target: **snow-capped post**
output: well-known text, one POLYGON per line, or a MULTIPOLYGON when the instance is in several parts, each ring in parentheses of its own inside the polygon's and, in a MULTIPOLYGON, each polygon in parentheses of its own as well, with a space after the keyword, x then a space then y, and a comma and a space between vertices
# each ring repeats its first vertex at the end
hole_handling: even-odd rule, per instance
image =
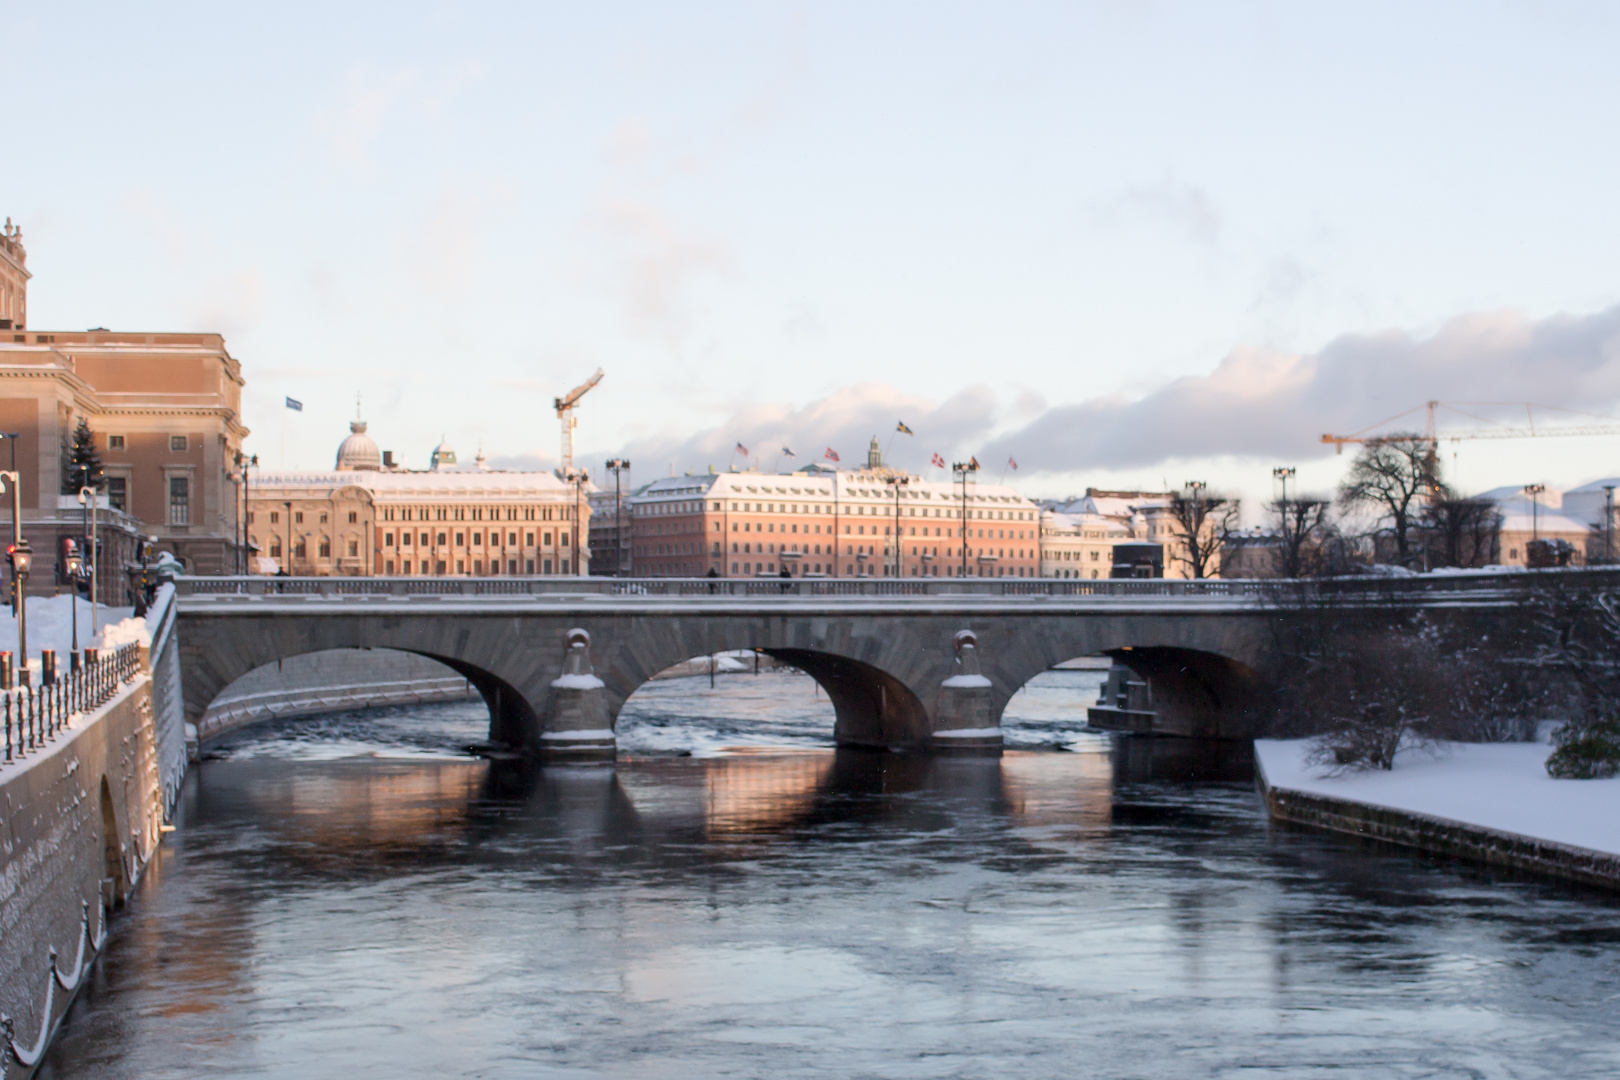
POLYGON ((939 693, 932 734, 934 748, 938 750, 999 753, 1003 743, 998 716, 993 711, 991 681, 980 672, 977 635, 965 629, 955 633, 952 643, 955 655, 952 674, 943 680, 939 693))
POLYGON ((615 755, 616 738, 608 717, 604 683, 594 674, 590 654, 590 635, 585 629, 573 628, 565 634, 564 673, 551 682, 545 729, 540 738, 542 752, 546 757, 577 759, 610 759, 615 755))

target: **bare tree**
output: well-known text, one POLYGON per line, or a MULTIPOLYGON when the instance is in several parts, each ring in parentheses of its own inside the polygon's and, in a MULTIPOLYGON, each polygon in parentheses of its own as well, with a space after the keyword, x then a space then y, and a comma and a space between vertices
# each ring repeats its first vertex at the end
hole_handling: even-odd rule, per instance
POLYGON ((1171 495, 1168 510, 1177 527, 1177 534, 1172 549, 1172 559, 1188 567, 1194 580, 1206 578, 1215 566, 1221 551, 1239 523, 1240 503, 1238 499, 1205 494, 1201 485, 1189 485, 1190 497, 1178 492, 1171 495))
POLYGON ((1280 574, 1286 578, 1298 578, 1316 575, 1321 572, 1319 555, 1332 529, 1329 519, 1330 501, 1325 498, 1306 496, 1272 503, 1270 508, 1277 520, 1281 543, 1277 551, 1280 574))
POLYGON ((1431 440, 1416 434, 1404 433, 1367 441, 1349 469, 1339 492, 1340 503, 1349 508, 1374 508, 1388 525, 1396 548, 1396 557, 1402 566, 1414 561, 1411 542, 1423 500, 1441 491, 1438 460, 1431 440))
POLYGON ((1487 500, 1455 497, 1447 493, 1429 500, 1421 511, 1420 519, 1430 566, 1477 567, 1495 563, 1499 559, 1501 515, 1496 506, 1487 500))

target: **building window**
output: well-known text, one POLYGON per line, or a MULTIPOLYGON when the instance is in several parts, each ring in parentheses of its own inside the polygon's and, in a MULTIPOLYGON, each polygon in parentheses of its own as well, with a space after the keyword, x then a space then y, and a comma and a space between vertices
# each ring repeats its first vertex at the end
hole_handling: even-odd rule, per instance
POLYGON ((279 511, 272 511, 270 515, 270 520, 271 524, 279 524, 279 511))
POLYGON ((294 512, 293 520, 295 524, 302 524, 304 520, 304 515, 302 511, 294 512))
POLYGON ((358 557, 358 540, 351 539, 347 543, 348 557, 358 557))
POLYGON ((394 561, 390 559, 385 561, 385 574, 388 576, 393 576, 395 572, 395 566, 394 561))
POLYGON ((436 560, 436 569, 435 571, 437 575, 444 575, 446 571, 446 562, 443 560, 436 560))
POLYGON ((507 571, 509 575, 515 575, 518 573, 517 566, 517 560, 513 559, 509 559, 507 565, 507 571))
POLYGON ((544 546, 551 546, 553 542, 552 533, 546 531, 543 535, 544 546))
POLYGON ((354 524, 358 523, 358 513, 355 511, 349 511, 347 520, 349 524, 354 524))
POLYGON ((328 523, 328 514, 325 512, 321 512, 319 516, 319 523, 324 524, 328 523))
POLYGON ((319 554, 320 558, 325 559, 330 558, 331 554, 330 538, 322 536, 319 545, 319 554))
POLYGON ((121 435, 110 435, 108 438, 108 449, 121 451, 126 449, 125 436, 121 435))
POLYGON ((569 546, 569 534, 565 532, 560 534, 560 546, 569 546))
POLYGON ((552 559, 545 559, 543 562, 543 573, 548 575, 552 573, 552 559))
POLYGON ((185 452, 188 448, 188 440, 187 436, 181 435, 171 435, 169 442, 170 450, 176 452, 185 452))
POLYGON ((457 575, 465 573, 464 567, 465 565, 464 560, 458 558, 455 563, 456 567, 456 571, 457 575))
POLYGON ((270 557, 274 559, 280 559, 282 552, 281 542, 278 537, 271 541, 269 552, 270 557))
POLYGON ((189 525, 189 479, 185 477, 169 477, 169 525, 174 526, 182 526, 189 525))
POLYGON ((461 532, 457 532, 455 535, 455 546, 462 547, 460 546, 465 546, 464 541, 465 534, 461 532))
POLYGON ((437 533, 437 544, 440 546, 445 546, 447 542, 447 533, 437 533))
POLYGON ((526 562, 526 573, 532 575, 535 571, 535 560, 529 558, 526 562))
POLYGON ((533 547, 535 542, 535 535, 532 531, 525 533, 525 547, 533 547))
POLYGON ((301 560, 307 559, 307 542, 305 538, 300 537, 297 541, 294 550, 295 557, 301 560))
POLYGON ((113 509, 121 511, 125 510, 127 505, 127 482, 125 477, 107 477, 106 482, 106 492, 109 504, 113 509))

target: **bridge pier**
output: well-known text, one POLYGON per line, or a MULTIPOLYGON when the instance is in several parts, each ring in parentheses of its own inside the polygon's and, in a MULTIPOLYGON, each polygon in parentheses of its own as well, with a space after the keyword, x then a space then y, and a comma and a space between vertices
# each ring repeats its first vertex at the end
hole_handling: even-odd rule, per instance
POLYGON ((971 630, 961 630, 955 634, 952 642, 955 655, 952 673, 940 685, 930 743, 935 750, 960 753, 999 753, 1004 745, 1000 727, 1000 711, 992 700, 993 684, 981 671, 977 650, 978 638, 971 630))
POLYGON ((576 760, 610 760, 616 756, 616 737, 608 709, 605 684, 595 675, 590 654, 590 634, 583 629, 574 628, 567 631, 563 674, 551 680, 545 717, 545 729, 539 736, 539 750, 544 757, 576 760))

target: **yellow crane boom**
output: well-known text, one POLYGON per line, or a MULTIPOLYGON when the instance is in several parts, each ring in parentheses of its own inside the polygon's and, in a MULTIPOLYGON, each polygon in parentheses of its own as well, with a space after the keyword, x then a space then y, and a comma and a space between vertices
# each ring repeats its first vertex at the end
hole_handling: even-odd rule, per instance
POLYGON ((574 461, 574 433, 578 419, 573 415, 573 411, 580 399, 600 382, 605 374, 600 367, 592 376, 565 396, 554 399, 554 406, 562 427, 561 458, 560 475, 566 479, 572 474, 574 461))
POLYGON ((1441 440, 1620 435, 1620 418, 1611 417, 1532 403, 1474 402, 1444 402, 1432 400, 1369 426, 1349 435, 1322 434, 1320 442, 1335 445, 1336 453, 1341 453, 1345 443, 1360 444, 1386 437, 1373 432, 1422 409, 1426 410, 1427 418, 1424 438, 1436 447, 1441 440), (1492 421, 1465 411, 1458 406, 1509 406, 1525 409, 1527 425, 1519 427, 1492 421), (1603 424, 1562 425, 1538 428, 1535 415, 1536 409, 1576 416, 1586 416, 1611 422, 1603 424), (1446 431, 1442 433, 1437 430, 1436 409, 1445 409, 1486 425, 1481 428, 1446 431))

